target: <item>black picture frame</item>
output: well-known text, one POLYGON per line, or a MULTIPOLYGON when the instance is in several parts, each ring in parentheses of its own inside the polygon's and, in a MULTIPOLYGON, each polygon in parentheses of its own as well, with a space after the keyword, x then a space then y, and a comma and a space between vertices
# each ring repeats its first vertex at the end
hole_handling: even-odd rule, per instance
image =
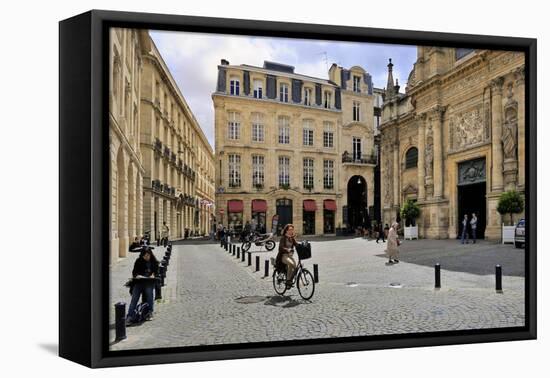
POLYGON ((537 210, 536 187, 536 78, 537 48, 536 39, 399 30, 215 18, 93 10, 59 22, 59 128, 60 185, 59 200, 60 223, 59 278, 59 353, 62 357, 89 367, 102 367, 289 355, 488 342, 535 339, 537 334, 536 301, 536 214, 537 210), (118 27, 294 38, 479 48, 512 50, 525 52, 526 118, 526 201, 527 237, 525 259, 525 304, 526 308, 525 327, 383 336, 357 337, 342 339, 294 341, 112 352, 108 351, 108 259, 105 251, 109 249, 108 224, 108 118, 108 28, 118 27))

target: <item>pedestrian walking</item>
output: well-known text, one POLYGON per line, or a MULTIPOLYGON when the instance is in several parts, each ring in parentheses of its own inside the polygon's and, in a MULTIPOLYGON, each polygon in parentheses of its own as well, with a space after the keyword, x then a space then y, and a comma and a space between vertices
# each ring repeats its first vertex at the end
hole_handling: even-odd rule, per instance
POLYGON ((394 222, 388 232, 387 245, 386 253, 387 253, 389 259, 388 264, 394 264, 399 262, 399 250, 400 242, 398 238, 398 230, 399 224, 396 222, 394 222))
POLYGON ((470 221, 470 226, 472 234, 472 239, 474 245, 476 242, 477 221, 477 217, 475 212, 472 213, 472 218, 470 221))
POLYGON ((468 225, 469 223, 467 214, 464 214, 464 217, 462 223, 461 242, 461 244, 468 244, 468 225))
POLYGON ((165 248, 167 245, 167 243, 169 239, 169 228, 166 223, 167 222, 163 222, 161 243, 165 248))
POLYGON ((376 243, 379 243, 379 240, 382 239, 382 242, 385 243, 385 234, 382 223, 381 222, 377 224, 377 236, 376 243))

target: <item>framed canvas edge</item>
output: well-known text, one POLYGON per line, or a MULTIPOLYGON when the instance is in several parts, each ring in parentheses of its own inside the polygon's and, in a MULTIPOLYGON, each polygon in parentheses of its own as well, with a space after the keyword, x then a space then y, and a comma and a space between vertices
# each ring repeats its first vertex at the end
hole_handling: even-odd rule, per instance
MULTIPOLYGON (((216 18, 105 11, 93 10, 81 16, 90 18, 90 90, 90 127, 81 130, 89 132, 91 161, 90 168, 90 243, 81 247, 86 251, 79 255, 89 258, 89 273, 90 313, 89 323, 81 325, 79 333, 89 332, 90 340, 89 358, 76 361, 90 367, 104 367, 260 357, 414 347, 536 339, 536 333, 536 39, 524 38, 381 29, 216 18), (255 30, 260 33, 269 30, 296 37, 302 32, 311 38, 321 38, 329 36, 335 39, 345 37, 379 39, 379 43, 438 44, 448 46, 466 44, 470 46, 487 46, 520 50, 526 52, 526 92, 528 107, 526 113, 527 150, 528 158, 526 183, 529 195, 529 206, 527 210, 529 242, 526 248, 526 265, 529 275, 526 284, 529 294, 526 298, 526 318, 529 326, 510 332, 492 332, 470 335, 450 335, 446 332, 436 336, 392 337, 385 340, 349 341, 342 339, 338 343, 321 341, 317 344, 247 348, 245 343, 230 349, 212 351, 141 354, 130 356, 114 356, 105 353, 104 346, 106 342, 104 330, 108 306, 108 287, 106 281, 105 259, 102 253, 109 245, 105 233, 108 217, 106 202, 108 191, 104 181, 109 172, 104 148, 108 143, 108 131, 101 128, 106 117, 108 101, 102 90, 108 77, 102 65, 106 47, 105 26, 112 23, 132 25, 157 25, 153 29, 176 29, 183 26, 203 30, 221 30, 225 33, 251 33, 255 30)), ((66 213, 68 199, 77 198, 72 191, 62 204, 60 197, 60 215, 66 213)), ((67 256, 67 251, 62 251, 62 235, 60 227, 60 256, 67 256)), ((67 184, 67 179, 60 171, 60 187, 67 184)), ((60 153, 66 141, 60 131, 60 153)), ((60 102, 60 115, 68 101, 60 102)), ((83 100, 77 96, 69 100, 77 102, 83 100)), ((60 130, 64 130, 63 122, 60 116, 60 130)), ((60 298, 60 312, 65 309, 60 298)), ((62 74, 60 70, 60 100, 62 74)), ((60 356, 63 348, 60 336, 60 356)), ((60 314, 60 333, 63 326, 60 314)), ((76 159, 86 157, 81 153, 76 159)), ((62 262, 60 257, 60 276, 62 262)), ((62 290, 60 278, 60 295, 62 290)))

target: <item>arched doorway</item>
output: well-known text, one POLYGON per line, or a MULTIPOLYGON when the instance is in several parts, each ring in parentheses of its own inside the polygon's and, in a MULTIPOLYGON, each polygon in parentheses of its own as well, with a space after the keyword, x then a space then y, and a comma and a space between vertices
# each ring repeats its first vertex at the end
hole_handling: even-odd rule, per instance
POLYGON ((368 209, 367 194, 367 184, 365 178, 359 175, 355 175, 350 178, 347 185, 347 225, 350 230, 354 230, 360 227, 366 227, 368 209))

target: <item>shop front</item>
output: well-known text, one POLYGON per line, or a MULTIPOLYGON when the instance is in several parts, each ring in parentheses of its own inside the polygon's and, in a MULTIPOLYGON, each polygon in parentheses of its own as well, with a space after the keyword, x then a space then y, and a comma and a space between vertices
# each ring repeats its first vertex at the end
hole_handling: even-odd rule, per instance
POLYGON ((243 228, 243 212, 244 206, 242 200, 229 200, 227 203, 228 229, 233 232, 240 233, 243 228))
POLYGON ((251 213, 251 225, 257 232, 264 233, 266 232, 266 221, 267 205, 267 201, 260 199, 253 199, 251 206, 252 206, 251 213))
POLYGON ((315 200, 308 199, 303 201, 303 235, 315 235, 315 214, 317 209, 315 200))
POLYGON ((335 234, 335 222, 336 204, 335 200, 328 199, 323 201, 323 234, 335 234))

